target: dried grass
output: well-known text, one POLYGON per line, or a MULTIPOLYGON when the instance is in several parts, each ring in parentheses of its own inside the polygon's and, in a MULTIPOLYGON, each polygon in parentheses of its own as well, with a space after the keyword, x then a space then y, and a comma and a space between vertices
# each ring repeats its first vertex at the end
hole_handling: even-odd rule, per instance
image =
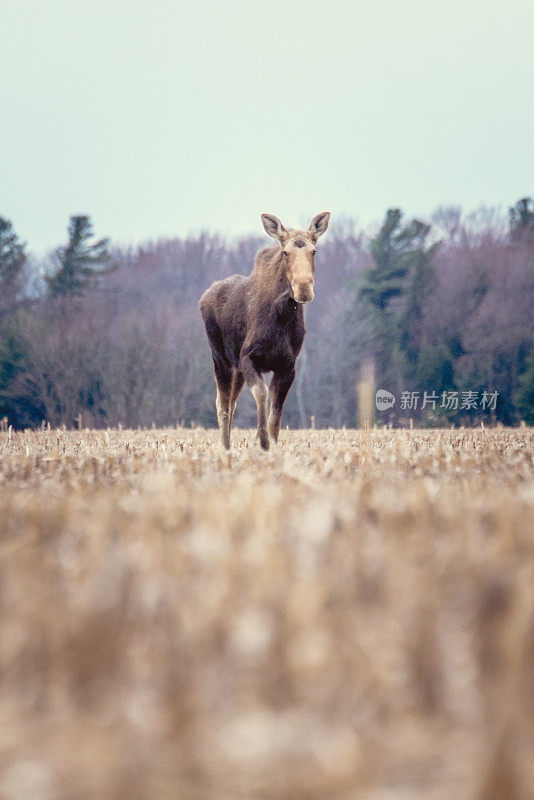
POLYGON ((217 431, 183 430, 0 433, 1 590, 0 798, 7 800, 239 800, 451 800, 530 800, 534 793, 534 431, 495 429, 444 431, 283 431, 278 448, 266 455, 254 447, 252 431, 236 431, 230 455, 220 450, 217 431))

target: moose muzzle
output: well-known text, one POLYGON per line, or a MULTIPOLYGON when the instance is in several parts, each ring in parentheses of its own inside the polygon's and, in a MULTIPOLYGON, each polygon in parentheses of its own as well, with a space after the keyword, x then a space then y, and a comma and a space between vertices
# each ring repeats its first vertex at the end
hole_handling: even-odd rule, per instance
POLYGON ((306 303, 311 302, 314 298, 314 281, 313 277, 297 282, 292 280, 292 289, 295 300, 300 303, 306 303))

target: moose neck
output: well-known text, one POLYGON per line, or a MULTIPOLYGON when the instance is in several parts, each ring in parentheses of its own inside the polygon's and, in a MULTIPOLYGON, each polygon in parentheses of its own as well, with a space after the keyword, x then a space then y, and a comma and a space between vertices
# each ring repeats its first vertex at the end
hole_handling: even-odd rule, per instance
POLYGON ((274 248, 268 248, 260 253, 252 274, 251 278, 257 290, 265 299, 269 298, 273 300, 286 290, 290 289, 290 284, 286 274, 282 249, 274 248))

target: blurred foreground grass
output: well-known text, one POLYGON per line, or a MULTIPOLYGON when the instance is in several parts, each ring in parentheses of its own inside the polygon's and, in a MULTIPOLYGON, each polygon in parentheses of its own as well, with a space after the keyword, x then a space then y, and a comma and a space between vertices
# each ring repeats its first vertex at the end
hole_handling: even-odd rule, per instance
POLYGON ((252 431, 235 431, 231 454, 221 451, 217 431, 165 430, 0 433, 0 672, 0 799, 5 800, 363 800, 532 800, 534 791, 534 431, 509 429, 438 431, 283 431, 279 446, 266 455, 255 446, 252 431))

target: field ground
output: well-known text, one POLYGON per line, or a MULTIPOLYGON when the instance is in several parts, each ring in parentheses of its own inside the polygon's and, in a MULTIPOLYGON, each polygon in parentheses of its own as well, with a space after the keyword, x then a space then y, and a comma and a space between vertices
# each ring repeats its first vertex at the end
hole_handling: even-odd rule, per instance
POLYGON ((220 450, 217 431, 172 429, 144 431, 0 432, 0 670, 0 800, 390 800, 532 800, 534 788, 534 431, 526 429, 418 431, 282 431, 280 444, 266 455, 258 449, 251 431, 235 431, 231 454, 220 450))

